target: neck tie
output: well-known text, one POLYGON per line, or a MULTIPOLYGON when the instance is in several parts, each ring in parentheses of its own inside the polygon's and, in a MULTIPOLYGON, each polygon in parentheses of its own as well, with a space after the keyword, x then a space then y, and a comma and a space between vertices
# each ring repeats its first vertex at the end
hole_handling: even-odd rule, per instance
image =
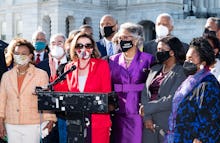
POLYGON ((58 62, 58 66, 59 66, 61 62, 60 63, 60 59, 58 62))
POLYGON ((113 55, 113 47, 112 42, 110 42, 109 47, 109 53, 108 54, 109 56, 113 55))
POLYGON ((40 61, 40 54, 37 54, 36 63, 37 65, 40 61))

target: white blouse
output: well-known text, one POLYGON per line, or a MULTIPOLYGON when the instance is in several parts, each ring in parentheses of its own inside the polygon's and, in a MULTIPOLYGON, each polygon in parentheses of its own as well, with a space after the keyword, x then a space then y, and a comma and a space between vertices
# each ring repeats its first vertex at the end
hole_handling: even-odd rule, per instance
POLYGON ((82 92, 84 91, 86 81, 87 77, 86 75, 84 76, 78 76, 78 77, 79 91, 82 92))

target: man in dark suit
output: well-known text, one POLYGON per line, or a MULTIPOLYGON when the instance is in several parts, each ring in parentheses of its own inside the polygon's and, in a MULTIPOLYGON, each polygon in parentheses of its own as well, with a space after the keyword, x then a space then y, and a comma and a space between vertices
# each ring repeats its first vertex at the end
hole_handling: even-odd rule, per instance
MULTIPOLYGON (((64 47, 65 42, 66 38, 62 33, 58 33, 51 36, 49 45, 50 53, 49 58, 45 59, 35 66, 46 71, 46 73, 47 71, 49 78, 51 74, 50 69, 50 59, 53 64, 57 70, 57 72, 58 74, 62 74, 65 64, 66 66, 67 60, 67 59, 64 47), (59 69, 57 68, 60 67, 59 69), (61 67, 62 65, 62 69, 61 67)), ((58 122, 60 121, 56 122, 56 126, 55 126, 47 137, 43 139, 43 143, 59 143, 58 123, 58 122)), ((60 75, 56 75, 58 76, 60 75)))
POLYGON ((8 44, 1 40, 0 41, 0 79, 1 81, 2 74, 7 71, 7 68, 5 60, 4 50, 8 45, 8 44))
MULTIPOLYGON (((155 56, 156 58, 157 46, 159 38, 165 37, 166 36, 171 35, 171 33, 174 27, 174 22, 172 16, 167 13, 163 13, 161 14, 157 17, 155 27, 156 31, 157 39, 152 40, 148 42, 145 42, 144 45, 143 51, 151 54, 155 56)), ((189 45, 187 44, 182 42, 183 46, 185 50, 185 54, 187 52, 189 45)))
POLYGON ((48 59, 48 52, 47 45, 46 34, 45 32, 41 30, 38 30, 34 32, 32 36, 32 42, 35 49, 34 54, 35 54, 34 58, 35 56, 35 64, 37 65, 41 62, 46 59, 48 59))
POLYGON ((104 37, 97 42, 97 46, 99 50, 100 54, 101 52, 101 57, 111 56, 112 55, 118 53, 118 50, 115 44, 113 44, 112 39, 116 32, 117 32, 118 28, 117 20, 111 15, 105 15, 101 18, 100 23, 100 31, 102 37, 104 37))

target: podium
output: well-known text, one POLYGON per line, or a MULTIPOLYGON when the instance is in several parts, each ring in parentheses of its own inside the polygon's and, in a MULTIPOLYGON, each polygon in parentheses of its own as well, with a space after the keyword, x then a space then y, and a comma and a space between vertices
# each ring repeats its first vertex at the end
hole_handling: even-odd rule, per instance
POLYGON ((62 111, 66 113, 65 115, 67 122, 67 143, 85 143, 90 142, 90 139, 85 135, 86 125, 89 121, 89 118, 87 116, 93 113, 108 113, 108 105, 111 104, 115 106, 117 109, 117 96, 113 93, 84 93, 64 92, 44 91, 40 88, 36 88, 35 92, 38 97, 38 110, 43 111, 41 110, 54 111, 62 111))

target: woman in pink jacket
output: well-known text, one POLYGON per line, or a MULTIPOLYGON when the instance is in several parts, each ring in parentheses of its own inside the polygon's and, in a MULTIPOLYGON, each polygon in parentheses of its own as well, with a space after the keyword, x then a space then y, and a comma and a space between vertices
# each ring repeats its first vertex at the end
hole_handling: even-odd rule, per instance
POLYGON ((53 123, 56 119, 55 115, 50 113, 45 113, 41 114, 38 112, 37 97, 36 95, 33 95, 36 86, 43 86, 48 84, 48 77, 46 72, 42 70, 37 68, 31 64, 33 57, 34 53, 34 48, 31 43, 24 39, 18 38, 17 40, 16 38, 12 50, 14 62, 14 67, 3 75, 0 86, 0 138, 4 137, 7 132, 8 143, 40 143, 40 121, 49 121, 46 127, 49 131, 52 129, 53 123))

